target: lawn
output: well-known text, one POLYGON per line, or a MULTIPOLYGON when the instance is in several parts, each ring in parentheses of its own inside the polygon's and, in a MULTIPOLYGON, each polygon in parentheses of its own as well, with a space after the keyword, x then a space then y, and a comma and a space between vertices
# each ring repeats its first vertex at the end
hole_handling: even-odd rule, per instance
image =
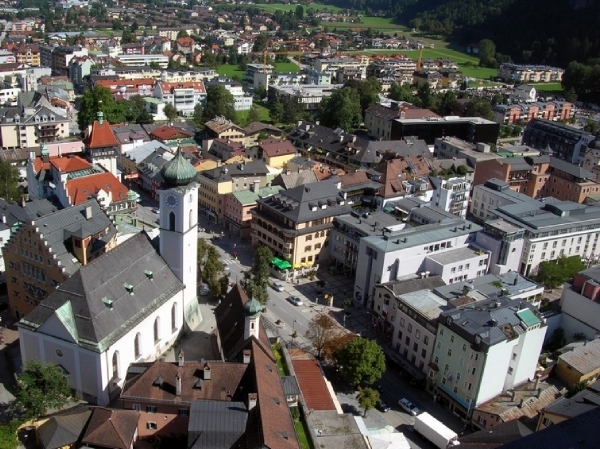
POLYGON ((235 76, 241 79, 243 79, 245 75, 245 71, 239 69, 238 65, 227 64, 218 66, 216 70, 219 75, 229 77, 227 78, 232 78, 235 76))
MULTIPOLYGON (((287 12, 288 11, 295 11, 298 5, 299 4, 256 4, 255 7, 269 12, 273 12, 279 10, 287 12)), ((343 9, 332 5, 328 5, 316 3, 312 3, 309 5, 302 5, 306 15, 307 9, 312 9, 317 12, 328 12, 337 13, 343 11, 343 9)))
POLYGON ((393 18, 373 17, 362 17, 360 22, 335 22, 321 21, 321 27, 328 27, 329 30, 337 29, 338 31, 343 30, 358 28, 366 29, 370 27, 372 31, 388 34, 398 33, 398 35, 406 34, 408 32, 408 28, 393 22, 393 18))
POLYGON ((561 94, 563 91, 562 85, 559 83, 534 83, 533 85, 538 92, 561 94))
POLYGON ((275 68, 274 71, 276 73, 297 73, 298 71, 298 67, 295 63, 291 62, 277 62, 273 64, 275 68))
MULTIPOLYGON (((258 108, 260 115, 260 122, 270 122, 271 120, 269 110, 263 106, 255 102, 253 104, 258 108)), ((246 124, 248 119, 249 111, 236 111, 237 124, 246 124)))

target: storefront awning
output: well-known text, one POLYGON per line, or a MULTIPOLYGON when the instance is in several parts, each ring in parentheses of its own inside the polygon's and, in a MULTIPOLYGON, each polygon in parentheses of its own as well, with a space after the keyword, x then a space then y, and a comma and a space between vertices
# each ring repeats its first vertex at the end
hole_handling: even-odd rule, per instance
POLYGON ((290 268, 293 266, 287 261, 282 259, 276 258, 274 258, 271 263, 276 267, 282 270, 284 270, 288 268, 290 268))

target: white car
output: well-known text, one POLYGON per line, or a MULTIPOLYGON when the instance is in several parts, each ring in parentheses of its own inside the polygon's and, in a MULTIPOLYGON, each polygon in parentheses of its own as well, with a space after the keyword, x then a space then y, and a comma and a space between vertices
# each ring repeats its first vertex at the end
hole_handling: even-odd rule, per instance
POLYGON ((413 416, 417 416, 420 412, 420 410, 406 398, 403 398, 398 401, 398 404, 404 411, 413 416))

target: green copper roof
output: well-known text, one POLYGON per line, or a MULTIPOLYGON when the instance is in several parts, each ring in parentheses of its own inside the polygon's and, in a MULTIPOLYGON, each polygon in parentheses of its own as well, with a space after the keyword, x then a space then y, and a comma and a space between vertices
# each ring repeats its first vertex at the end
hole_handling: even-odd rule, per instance
POLYGON ((261 303, 253 297, 244 305, 244 309, 247 316, 252 317, 256 317, 260 316, 261 311, 263 307, 261 303))
POLYGON ((161 172, 165 185, 173 187, 186 185, 195 180, 196 174, 196 170, 183 156, 181 152, 181 147, 178 147, 175 157, 164 165, 161 172))

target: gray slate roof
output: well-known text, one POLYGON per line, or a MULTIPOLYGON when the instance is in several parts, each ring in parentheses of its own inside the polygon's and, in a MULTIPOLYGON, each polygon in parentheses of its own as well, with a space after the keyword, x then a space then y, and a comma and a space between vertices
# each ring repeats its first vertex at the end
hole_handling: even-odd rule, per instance
POLYGON ((44 449, 57 449, 65 446, 69 446, 77 442, 91 414, 90 410, 79 413, 53 417, 44 423, 38 430, 40 439, 44 449))
POLYGON ((596 174, 584 168, 572 163, 563 160, 556 157, 550 157, 550 164, 551 168, 562 171, 573 176, 579 179, 594 180, 598 177, 596 174))
POLYGON ((33 221, 33 225, 38 228, 48 246, 57 257, 68 275, 74 274, 81 265, 67 247, 66 242, 73 235, 82 238, 97 234, 108 227, 109 232, 103 239, 95 244, 101 245, 111 240, 117 231, 110 219, 100 207, 96 200, 92 199, 78 205, 61 210, 33 221), (91 207, 92 215, 90 219, 85 219, 85 211, 87 206, 91 207))
POLYGON ((541 319, 536 315, 537 309, 528 302, 519 300, 509 300, 505 298, 500 298, 493 300, 479 301, 462 308, 444 312, 439 316, 438 321, 446 326, 466 340, 475 345, 479 346, 483 349, 510 339, 514 336, 524 333, 532 325, 541 325, 541 319))
POLYGON ((269 170, 263 160, 252 160, 254 161, 226 165, 210 170, 203 171, 197 174, 197 181, 204 177, 221 182, 229 181, 237 177, 265 176, 269 174, 269 170))
POLYGON ((244 402, 208 401, 196 401, 191 404, 188 426, 188 448, 191 449, 228 449, 235 447, 235 443, 245 434, 248 417, 248 411, 244 402))
POLYGON ((286 396, 291 395, 299 395, 300 393, 299 385, 295 376, 282 376, 281 380, 283 391, 286 396))
POLYGON ((333 178, 318 182, 312 183, 296 187, 264 199, 258 201, 268 208, 276 211, 296 223, 301 223, 322 218, 340 215, 351 212, 351 206, 347 205, 337 186, 339 183, 339 179, 333 178))
POLYGON ((571 418, 595 409, 600 409, 600 381, 597 381, 584 390, 580 391, 570 398, 563 397, 543 410, 553 414, 560 415, 571 418))
POLYGON ((59 209, 46 199, 35 200, 25 203, 25 208, 15 202, 9 202, 1 198, 0 199, 0 214, 4 216, 6 221, 6 225, 11 227, 18 223, 25 223, 55 212, 59 209))
POLYGON ((19 322, 19 326, 35 330, 55 316, 62 322, 72 338, 79 346, 101 353, 128 332, 133 325, 140 322, 183 289, 183 285, 152 245, 146 233, 142 232, 82 267, 28 315, 19 322), (125 287, 125 283, 134 287, 132 296, 125 287), (152 272, 151 278, 145 271, 152 272))

